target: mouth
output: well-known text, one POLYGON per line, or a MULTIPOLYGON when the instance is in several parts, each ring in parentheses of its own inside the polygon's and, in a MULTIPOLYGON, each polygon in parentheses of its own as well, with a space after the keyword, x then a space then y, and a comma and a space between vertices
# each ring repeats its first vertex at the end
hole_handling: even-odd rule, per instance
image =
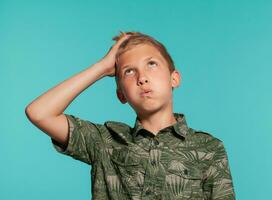
POLYGON ((140 95, 143 96, 150 96, 152 92, 152 90, 145 90, 141 92, 140 95))

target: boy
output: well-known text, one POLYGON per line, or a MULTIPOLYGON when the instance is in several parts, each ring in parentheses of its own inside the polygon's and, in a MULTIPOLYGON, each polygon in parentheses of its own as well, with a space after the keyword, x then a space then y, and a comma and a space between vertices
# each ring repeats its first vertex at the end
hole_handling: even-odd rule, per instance
POLYGON ((222 141, 207 133, 195 130, 187 126, 185 116, 181 113, 173 113, 172 96, 173 89, 179 86, 181 78, 180 73, 175 69, 173 61, 163 45, 150 36, 136 32, 128 32, 112 38, 117 41, 103 58, 91 67, 63 82, 45 93, 26 107, 26 114, 32 122, 51 137, 52 143, 58 152, 65 154, 91 165, 92 193, 93 199, 101 200, 108 199, 131 199, 135 200, 146 199, 162 199, 166 200, 185 199, 235 199, 232 180, 227 157, 222 141), (127 103, 133 108, 137 115, 133 128, 122 122, 106 121, 103 125, 84 120, 72 115, 63 114, 64 110, 78 94, 104 76, 115 76, 117 87, 117 97, 123 104, 127 103))

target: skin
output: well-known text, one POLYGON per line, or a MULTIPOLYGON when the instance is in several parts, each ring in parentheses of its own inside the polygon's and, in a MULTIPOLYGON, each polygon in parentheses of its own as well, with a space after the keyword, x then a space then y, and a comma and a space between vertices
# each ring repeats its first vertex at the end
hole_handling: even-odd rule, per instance
POLYGON ((173 98, 172 89, 179 86, 181 79, 181 74, 176 70, 170 73, 167 62, 157 49, 151 45, 145 44, 137 45, 133 48, 122 54, 119 59, 119 68, 118 72, 119 80, 119 87, 116 92, 119 100, 122 104, 128 103, 135 111, 143 127, 155 135, 162 129, 176 123, 176 120, 173 114, 173 104, 172 100, 173 98), (140 93, 145 89, 151 89, 152 92, 143 96, 140 93), (153 57, 149 60, 144 60, 149 57, 153 57), (128 65, 128 68, 123 68, 128 65))

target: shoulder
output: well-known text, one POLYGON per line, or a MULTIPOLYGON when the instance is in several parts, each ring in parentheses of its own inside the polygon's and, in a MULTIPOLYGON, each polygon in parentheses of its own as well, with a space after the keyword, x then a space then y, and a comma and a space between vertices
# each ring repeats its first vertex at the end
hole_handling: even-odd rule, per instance
POLYGON ((195 137, 206 138, 204 139, 213 140, 217 140, 219 142, 223 142, 218 138, 213 134, 213 133, 200 130, 193 130, 194 134, 195 137))
POLYGON ((95 122, 85 118, 80 117, 76 115, 70 114, 65 114, 69 123, 69 126, 77 130, 78 131, 80 131, 87 135, 87 134, 91 134, 98 133, 105 127, 103 124, 95 122))
POLYGON ((104 126, 104 131, 101 132, 107 132, 118 141, 122 141, 127 144, 128 142, 132 141, 132 137, 131 133, 132 129, 130 126, 125 123, 117 121, 105 121, 104 126))
POLYGON ((105 121, 104 123, 105 127, 107 127, 109 129, 114 131, 115 132, 129 132, 131 131, 131 127, 125 123, 117 121, 105 121))
POLYGON ((200 130, 196 130, 192 129, 193 134, 191 134, 190 140, 199 145, 200 146, 207 148, 211 150, 215 150, 221 147, 223 147, 223 141, 215 136, 214 135, 213 133, 208 132, 200 130))
POLYGON ((114 121, 105 121, 103 125, 103 123, 98 123, 91 121, 87 119, 81 118, 77 116, 70 114, 65 114, 69 122, 72 122, 72 124, 78 127, 89 126, 94 126, 99 129, 103 130, 104 129, 110 129, 114 131, 119 132, 129 131, 131 128, 130 126, 122 122, 114 121))

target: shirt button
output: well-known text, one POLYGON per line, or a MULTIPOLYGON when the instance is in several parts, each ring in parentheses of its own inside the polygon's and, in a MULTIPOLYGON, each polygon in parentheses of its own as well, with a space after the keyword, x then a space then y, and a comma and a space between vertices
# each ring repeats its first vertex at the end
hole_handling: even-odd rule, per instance
POLYGON ((156 200, 161 200, 162 199, 160 194, 159 194, 155 192, 154 191, 155 197, 156 200))
POLYGON ((147 189, 145 193, 146 195, 150 195, 151 194, 151 190, 149 189, 147 189))
POLYGON ((159 145, 159 141, 157 140, 155 140, 154 143, 155 145, 159 145))

